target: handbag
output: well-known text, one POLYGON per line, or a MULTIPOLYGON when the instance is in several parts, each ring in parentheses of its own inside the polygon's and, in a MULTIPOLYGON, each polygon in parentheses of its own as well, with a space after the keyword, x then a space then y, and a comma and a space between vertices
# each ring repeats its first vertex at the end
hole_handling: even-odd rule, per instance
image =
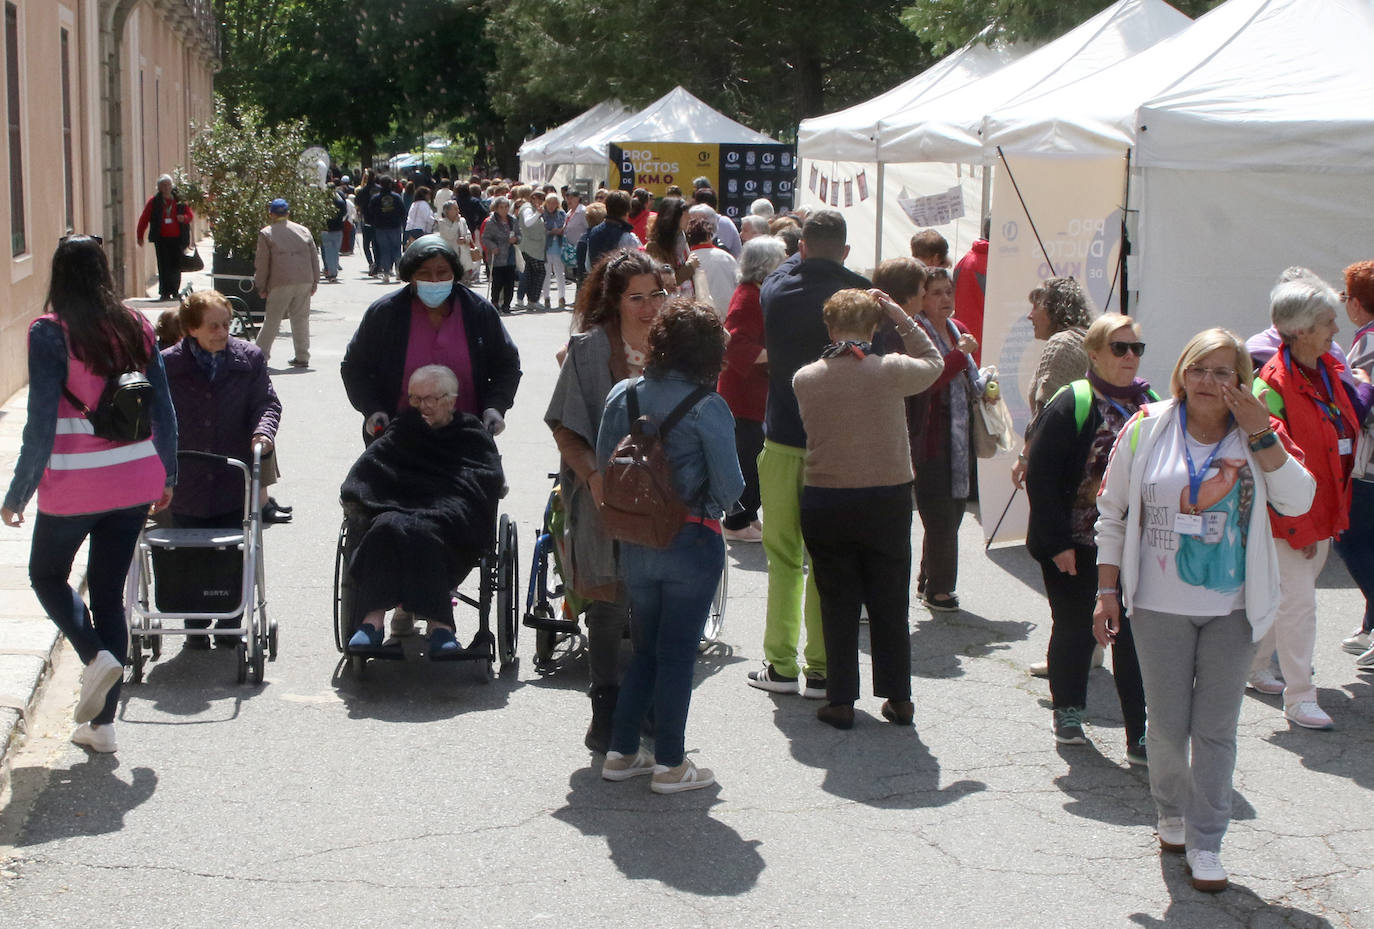
POLYGON ((1000 451, 1008 451, 1014 446, 1015 437, 1011 415, 1004 399, 997 392, 992 400, 987 397, 987 388, 997 383, 997 370, 993 365, 982 370, 982 379, 986 385, 982 396, 971 396, 976 410, 972 432, 971 442, 976 457, 984 459, 992 458, 1000 451))
POLYGON ((204 263, 195 246, 189 246, 182 253, 179 258, 179 269, 183 272, 197 272, 202 271, 204 267, 204 263))
POLYGON ((575 268, 577 259, 577 245, 568 242, 565 237, 561 250, 561 257, 566 267, 575 268))

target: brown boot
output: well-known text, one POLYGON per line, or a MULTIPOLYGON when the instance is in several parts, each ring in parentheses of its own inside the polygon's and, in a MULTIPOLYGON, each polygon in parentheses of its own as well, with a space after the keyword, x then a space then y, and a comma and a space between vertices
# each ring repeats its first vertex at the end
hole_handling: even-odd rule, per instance
POLYGON ((611 738, 614 716, 619 690, 618 686, 594 686, 590 693, 592 705, 592 718, 584 739, 585 746, 593 752, 604 753, 608 750, 611 738))

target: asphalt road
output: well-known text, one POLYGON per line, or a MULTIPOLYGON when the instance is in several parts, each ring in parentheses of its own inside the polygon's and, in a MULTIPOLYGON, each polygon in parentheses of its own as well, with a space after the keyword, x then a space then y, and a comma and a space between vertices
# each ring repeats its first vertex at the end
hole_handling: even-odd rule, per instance
MULTIPOLYGON (((1290 731, 1272 697, 1245 700, 1234 821, 1223 851, 1235 886, 1217 897, 1191 890, 1179 856, 1159 856, 1146 775, 1123 764, 1124 737, 1108 670, 1093 672, 1088 746, 1055 747, 1046 686, 1023 670, 1043 654, 1049 623, 1036 568, 1020 547, 983 555, 979 525, 970 517, 961 533, 963 613, 935 616, 912 606, 916 729, 897 730, 878 717, 879 700, 864 697, 855 729, 842 734, 814 720, 815 703, 748 689, 744 675, 761 657, 765 573, 759 546, 734 546, 723 644, 702 656, 686 742, 695 759, 716 771, 718 787, 673 797, 653 796, 644 781, 605 783, 581 742, 588 715, 585 665, 575 657, 547 676, 532 669, 533 638, 523 629, 519 665, 486 685, 471 666, 374 662, 360 680, 333 649, 331 589, 340 481, 359 450, 359 417, 347 406, 337 371, 343 348, 367 303, 388 291, 362 277, 355 258, 345 259, 344 284, 320 287, 313 316, 313 369, 275 377, 286 410, 279 440, 285 478, 275 494, 295 507, 295 523, 266 532, 269 611, 281 624, 281 652, 262 686, 237 686, 230 653, 169 650, 142 685, 125 688, 117 756, 92 756, 66 742, 77 677, 68 653, 49 686, 28 744, 13 757, 12 793, 0 818, 0 925, 193 927, 508 926, 897 926, 1374 927, 1374 828, 1368 824, 1374 769, 1370 676, 1357 674, 1337 643, 1357 618, 1357 593, 1334 557, 1322 579, 1317 675, 1336 732, 1290 731)), ((527 372, 500 444, 512 489, 503 506, 520 528, 522 586, 557 454, 542 419, 570 316, 556 311, 508 318, 527 372)), ((460 612, 460 637, 472 635, 473 615, 460 612)))

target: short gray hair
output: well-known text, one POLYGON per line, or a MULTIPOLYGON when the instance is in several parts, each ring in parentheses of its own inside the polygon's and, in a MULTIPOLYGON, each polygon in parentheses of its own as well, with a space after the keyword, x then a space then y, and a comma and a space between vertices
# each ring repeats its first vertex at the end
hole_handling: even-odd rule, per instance
POLYGON ((1279 283, 1270 293, 1271 322, 1285 341, 1315 326, 1319 317, 1326 309, 1336 313, 1341 309, 1341 303, 1332 288, 1319 280, 1300 279, 1279 283))
POLYGON ((459 393, 459 382, 454 372, 446 366, 435 364, 420 366, 412 373, 407 386, 412 389, 416 384, 433 381, 443 388, 450 395, 457 397, 459 393))
POLYGON ((758 198, 751 203, 750 208, 750 214, 762 217, 766 219, 771 218, 775 212, 773 205, 767 198, 758 198))
POLYGON ((751 214, 741 218, 740 222, 741 232, 747 227, 752 228, 756 235, 767 235, 769 230, 769 226, 767 218, 761 215, 751 214))
POLYGON ((785 260, 787 255, 785 243, 779 237, 768 235, 759 235, 744 243, 740 256, 739 271, 741 283, 760 283, 785 260))
POLYGON ((498 207, 503 205, 509 209, 511 205, 511 200, 505 196, 497 196, 492 202, 491 209, 494 213, 498 207))

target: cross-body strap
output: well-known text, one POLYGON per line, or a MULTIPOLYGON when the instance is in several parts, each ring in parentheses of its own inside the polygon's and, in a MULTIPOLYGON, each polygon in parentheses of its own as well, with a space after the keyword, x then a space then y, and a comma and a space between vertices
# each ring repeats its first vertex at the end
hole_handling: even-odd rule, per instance
POLYGON ((659 427, 659 437, 664 437, 673 426, 702 399, 711 393, 711 389, 705 386, 699 386, 688 394, 667 416, 659 427))

